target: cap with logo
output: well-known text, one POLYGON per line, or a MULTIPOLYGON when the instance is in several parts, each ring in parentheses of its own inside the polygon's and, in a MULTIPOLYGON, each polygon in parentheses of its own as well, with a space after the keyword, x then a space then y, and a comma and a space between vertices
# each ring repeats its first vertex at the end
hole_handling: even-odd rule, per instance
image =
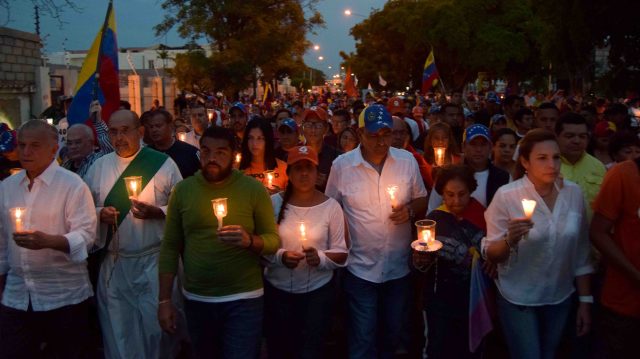
POLYGON ((297 146, 292 148, 288 151, 287 164, 291 165, 302 160, 308 160, 316 165, 320 164, 319 163, 318 156, 316 152, 313 148, 306 146, 297 146))
POLYGON ((467 143, 478 137, 484 137, 487 141, 491 143, 490 133, 489 129, 485 126, 481 124, 474 124, 466 128, 464 135, 463 142, 467 143))
POLYGON ((393 123, 391 115, 384 106, 378 104, 374 104, 367 107, 360 113, 359 120, 359 127, 363 127, 369 132, 377 132, 384 128, 393 128, 393 123))
POLYGON ((312 106, 304 112, 303 118, 303 122, 305 122, 311 119, 315 118, 325 122, 328 120, 327 112, 325 110, 318 106, 312 106))

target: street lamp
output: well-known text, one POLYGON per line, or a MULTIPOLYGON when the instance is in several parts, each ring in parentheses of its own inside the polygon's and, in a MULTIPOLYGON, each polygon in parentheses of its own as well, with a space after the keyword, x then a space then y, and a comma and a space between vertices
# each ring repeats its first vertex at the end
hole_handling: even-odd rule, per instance
POLYGON ((332 69, 332 66, 328 66, 328 69, 332 69))
POLYGON ((323 56, 319 56, 318 59, 319 61, 323 61, 324 59, 324 57, 323 56))
POLYGON ((344 11, 344 15, 347 16, 356 16, 364 18, 368 17, 367 16, 360 14, 352 12, 351 9, 345 9, 344 11))
POLYGON ((316 45, 313 46, 313 48, 316 52, 317 51, 320 49, 320 46, 316 44, 316 45))

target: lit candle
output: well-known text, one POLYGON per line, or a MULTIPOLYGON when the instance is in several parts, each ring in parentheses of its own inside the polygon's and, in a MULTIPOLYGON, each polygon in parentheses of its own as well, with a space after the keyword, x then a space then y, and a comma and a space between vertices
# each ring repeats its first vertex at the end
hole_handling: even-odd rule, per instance
POLYGON ((522 199, 522 205, 525 216, 527 219, 531 219, 536 207, 537 203, 535 200, 522 199))
POLYGON ((179 140, 184 142, 186 139, 186 133, 184 132, 178 132, 178 138, 179 140))
POLYGON ((299 231, 302 248, 304 251, 306 240, 307 240, 306 233, 306 225, 304 220, 301 220, 299 223, 299 231))
POLYGON ((46 121, 49 125, 53 125, 53 123, 54 123, 52 118, 47 118, 46 121))
POLYGON ((446 147, 434 147, 435 161, 435 165, 438 167, 443 167, 445 163, 445 159, 446 147))
POLYGON ((16 207, 10 209, 10 213, 13 219, 15 226, 15 233, 19 233, 24 231, 24 218, 26 214, 26 208, 22 207, 16 207))
POLYGON ((435 232, 436 222, 432 220, 420 220, 415 222, 417 229, 418 235, 418 239, 412 242, 411 247, 415 250, 419 252, 433 252, 437 251, 442 248, 443 244, 439 241, 435 239, 435 232))
MULTIPOLYGON (((537 203, 535 200, 522 199, 522 205, 524 213, 526 218, 530 220, 531 219, 536 207, 537 203)), ((524 240, 528 239, 528 233, 523 236, 524 240)))
POLYGON ((207 112, 208 120, 211 121, 213 117, 214 111, 213 109, 207 109, 207 112))
POLYGON ((235 157, 235 163, 239 165, 241 161, 242 155, 239 153, 237 153, 235 157))
POLYGON ((9 170, 10 174, 10 175, 14 175, 20 172, 21 170, 21 168, 12 168, 9 170))
POLYGON ((212 200, 212 204, 214 212, 214 214, 216 217, 218 221, 218 230, 222 229, 223 223, 223 218, 226 217, 227 213, 227 198, 219 198, 212 200))
POLYGON ((140 176, 130 176, 124 178, 125 183, 128 194, 130 199, 135 199, 137 200, 140 193, 142 189, 142 177, 140 176))
POLYGON ((268 170, 263 173, 264 176, 267 180, 267 188, 272 189, 273 187, 274 171, 272 170, 268 170))
POLYGON ((399 189, 397 185, 388 185, 387 188, 387 192, 389 196, 391 203, 392 208, 393 208, 397 207, 397 199, 396 195, 399 189))

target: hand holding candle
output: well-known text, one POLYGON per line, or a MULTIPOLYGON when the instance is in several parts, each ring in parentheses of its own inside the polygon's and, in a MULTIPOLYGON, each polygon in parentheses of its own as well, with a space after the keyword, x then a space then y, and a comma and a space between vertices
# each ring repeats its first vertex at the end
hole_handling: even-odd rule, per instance
POLYGON ((130 176, 124 178, 126 188, 130 199, 135 199, 137 200, 140 193, 142 189, 142 177, 140 176, 130 176))
POLYGON ((227 198, 218 198, 212 200, 212 205, 214 213, 218 221, 218 230, 222 229, 223 223, 223 218, 226 217, 227 213, 227 198))

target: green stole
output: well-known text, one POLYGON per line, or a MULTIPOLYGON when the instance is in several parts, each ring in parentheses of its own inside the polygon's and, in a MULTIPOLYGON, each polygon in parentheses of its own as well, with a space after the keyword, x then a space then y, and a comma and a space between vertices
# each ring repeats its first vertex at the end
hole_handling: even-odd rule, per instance
MULTIPOLYGON (((131 201, 129 197, 125 183, 124 178, 130 176, 142 176, 142 186, 141 193, 149 182, 155 175, 165 162, 169 155, 154 150, 147 147, 143 147, 135 158, 126 168, 114 184, 104 201, 104 207, 113 206, 119 213, 117 220, 118 227, 127 215, 131 208, 131 201)), ((108 242, 111 236, 108 235, 107 240, 108 242)))

